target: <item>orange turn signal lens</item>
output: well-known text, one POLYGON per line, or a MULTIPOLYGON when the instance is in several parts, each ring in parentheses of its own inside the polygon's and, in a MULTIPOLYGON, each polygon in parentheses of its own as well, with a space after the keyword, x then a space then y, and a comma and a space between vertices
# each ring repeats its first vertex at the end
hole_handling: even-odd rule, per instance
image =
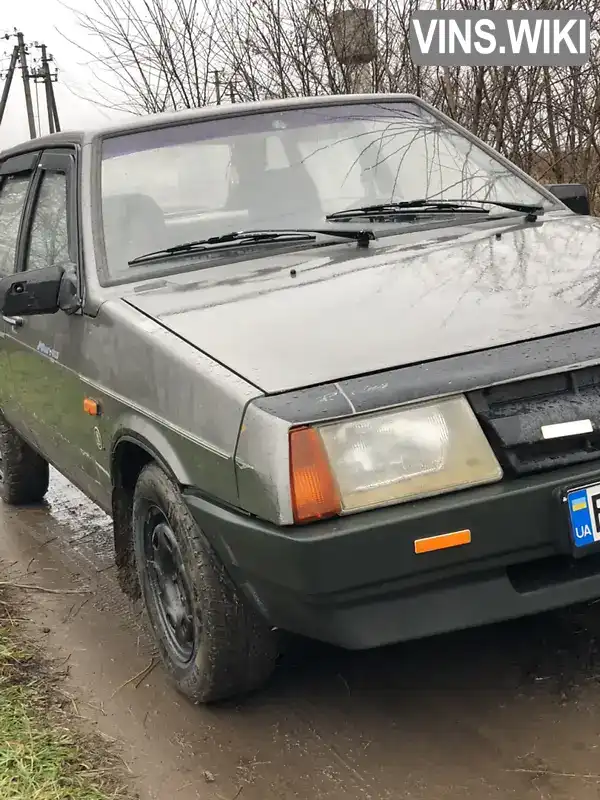
POLYGON ((294 520, 298 524, 334 516, 341 511, 341 502, 338 488, 332 474, 324 447, 318 432, 314 428, 304 427, 291 430, 289 434, 291 494, 294 520))
POLYGON ((100 412, 98 403, 94 400, 90 398, 86 397, 83 402, 83 406, 84 412, 90 415, 94 416, 98 416, 100 412))

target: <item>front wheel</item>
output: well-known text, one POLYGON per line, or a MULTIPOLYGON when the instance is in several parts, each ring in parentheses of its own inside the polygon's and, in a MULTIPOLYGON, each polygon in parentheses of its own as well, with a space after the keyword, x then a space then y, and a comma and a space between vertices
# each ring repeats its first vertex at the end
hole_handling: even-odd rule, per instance
POLYGON ((265 622, 238 592, 186 506, 176 485, 157 464, 149 464, 141 472, 135 489, 133 507, 133 530, 136 561, 145 605, 163 663, 180 691, 196 703, 208 703, 253 691, 267 681, 274 668, 277 656, 276 638, 265 622))

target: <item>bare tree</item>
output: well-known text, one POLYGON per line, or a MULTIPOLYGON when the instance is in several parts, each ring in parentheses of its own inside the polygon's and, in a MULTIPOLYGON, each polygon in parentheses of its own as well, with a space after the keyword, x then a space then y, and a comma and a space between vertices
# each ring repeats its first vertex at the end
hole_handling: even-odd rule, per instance
POLYGON ((219 56, 219 37, 215 34, 214 21, 210 4, 204 0, 96 0, 93 14, 84 14, 72 8, 81 25, 99 44, 96 52, 85 51, 93 58, 92 67, 99 85, 104 85, 104 99, 123 108, 141 113, 151 113, 180 108, 202 106, 215 101, 215 89, 211 74, 211 66, 219 56))
MULTIPOLYGON (((76 13, 82 25, 98 44, 92 55, 98 80, 104 82, 106 94, 124 108, 142 113, 206 105, 222 100, 245 101, 292 96, 348 93, 356 86, 356 67, 341 63, 334 36, 336 15, 353 4, 348 0, 288 0, 96 0, 93 14, 76 13), (219 76, 220 92, 215 91, 215 70, 219 76)), ((372 12, 376 31, 376 49, 368 71, 368 89, 373 92, 405 92, 419 95, 457 120, 523 168, 546 182, 579 181, 588 183, 593 201, 600 203, 600 58, 596 54, 587 66, 575 68, 471 67, 445 69, 416 66, 409 56, 409 18, 418 7, 493 10, 512 8, 513 0, 361 0, 360 6, 372 12)), ((582 9, 581 0, 521 0, 518 8, 582 9)), ((592 35, 597 41, 600 28, 600 0, 588 0, 583 4, 592 21, 592 35)))

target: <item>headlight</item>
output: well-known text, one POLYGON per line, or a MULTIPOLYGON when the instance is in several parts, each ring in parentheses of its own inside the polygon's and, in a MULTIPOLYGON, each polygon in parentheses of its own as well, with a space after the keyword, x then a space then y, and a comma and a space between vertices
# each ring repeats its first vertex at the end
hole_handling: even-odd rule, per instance
POLYGON ((313 519, 335 513, 349 512, 424 497, 499 480, 502 476, 502 470, 466 399, 460 396, 439 401, 426 403, 297 431, 312 436, 311 457, 300 449, 294 454, 293 431, 291 441, 292 490, 297 521, 309 520, 299 507, 298 500, 308 499, 311 489, 319 488, 321 500, 318 504, 324 510, 325 504, 338 505, 328 513, 312 514, 313 519), (302 484, 296 489, 296 456, 303 456, 302 484), (310 470, 308 462, 312 459, 316 469, 310 470))

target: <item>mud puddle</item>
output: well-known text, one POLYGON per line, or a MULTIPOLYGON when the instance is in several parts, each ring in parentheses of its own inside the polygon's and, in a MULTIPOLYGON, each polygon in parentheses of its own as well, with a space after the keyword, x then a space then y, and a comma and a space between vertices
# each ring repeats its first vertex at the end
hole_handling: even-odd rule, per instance
POLYGON ((8 565, 13 579, 57 589, 85 587, 91 595, 27 593, 27 601, 37 635, 43 637, 51 654, 64 660, 70 671, 64 690, 73 695, 79 713, 93 722, 103 734, 121 741, 122 756, 146 800, 205 800, 346 799, 485 800, 591 800, 600 797, 600 707, 599 604, 373 652, 354 654, 299 641, 266 690, 243 704, 208 709, 191 706, 171 689, 160 666, 153 666, 153 649, 139 615, 120 593, 114 581, 110 521, 62 478, 54 474, 47 507, 19 511, 0 506, 0 558, 8 565))

